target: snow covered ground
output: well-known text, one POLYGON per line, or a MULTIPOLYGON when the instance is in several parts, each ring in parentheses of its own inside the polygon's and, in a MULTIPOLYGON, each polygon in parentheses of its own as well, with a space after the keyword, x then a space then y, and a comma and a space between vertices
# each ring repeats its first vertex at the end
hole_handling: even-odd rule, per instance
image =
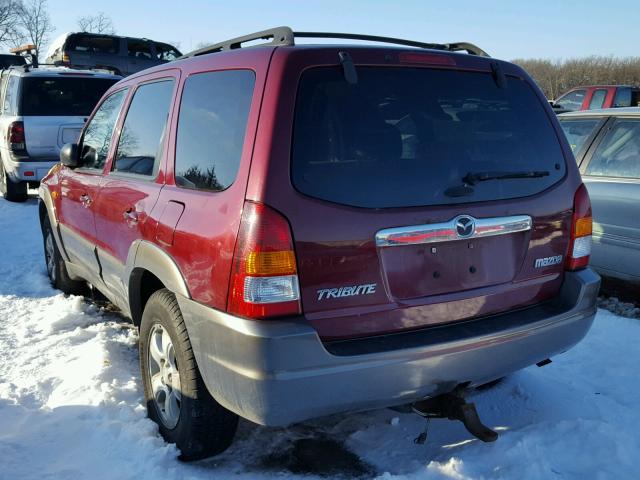
POLYGON ((418 416, 385 410, 346 416, 337 416, 284 429, 267 429, 242 422, 235 445, 221 457, 187 465, 176 460, 177 450, 163 442, 154 424, 145 417, 137 360, 137 334, 124 319, 78 297, 66 297, 50 288, 45 274, 35 198, 22 206, 0 201, 0 479, 148 479, 254 478, 316 475, 392 479, 457 479, 488 478, 521 479, 637 479, 640 465, 640 383, 637 376, 640 363, 640 322, 600 310, 593 329, 583 343, 544 368, 533 367, 513 375, 491 388, 473 396, 483 419, 502 434, 498 441, 488 445, 475 440, 458 423, 441 420, 432 421, 428 442, 420 447, 412 442, 425 425, 418 416))

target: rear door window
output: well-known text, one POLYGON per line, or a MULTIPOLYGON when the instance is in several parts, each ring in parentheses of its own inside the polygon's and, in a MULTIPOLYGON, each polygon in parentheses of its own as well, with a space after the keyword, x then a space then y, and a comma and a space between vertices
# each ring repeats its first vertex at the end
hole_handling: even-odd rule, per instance
POLYGON ((602 89, 598 89, 593 92, 589 105, 590 110, 596 109, 600 109, 603 107, 607 94, 607 90, 602 89))
POLYGON ((186 80, 181 102, 177 135, 175 169, 175 183, 182 187, 214 191, 220 191, 229 187, 234 181, 239 167, 256 75, 248 70, 231 71, 211 72, 192 75, 186 80))
POLYGON ((44 77, 34 76, 23 78, 21 97, 21 114, 27 116, 87 116, 91 113, 95 106, 106 90, 118 80, 114 79, 87 77, 44 77))
POLYGON ((292 157, 292 181, 299 191, 310 196, 346 205, 374 208, 421 206, 507 199, 537 194, 564 177, 566 166, 556 133, 539 98, 525 81, 507 76, 507 88, 499 88, 490 73, 418 68, 392 68, 358 67, 358 84, 347 84, 341 68, 312 68, 303 74, 297 96, 292 157))
POLYGON ((586 90, 576 90, 566 94, 555 101, 555 105, 565 110, 573 111, 580 110, 584 101, 586 94, 586 90))
POLYGON ((163 140, 172 98, 174 80, 165 80, 141 85, 136 91, 129 107, 122 129, 114 162, 113 171, 148 176, 156 176, 162 151, 163 140))
POLYGON ((574 119, 570 119, 560 118, 560 123, 567 138, 569 145, 574 153, 578 153, 585 146, 585 142, 594 135, 602 121, 602 118, 574 119))
POLYGON ((585 170, 585 175, 596 176, 630 178, 640 178, 640 120, 622 119, 617 119, 612 127, 598 146, 592 156, 590 161, 585 170))
POLYGON ((114 54, 118 53, 118 49, 119 39, 114 37, 106 36, 82 35, 74 35, 69 39, 67 48, 65 49, 71 51, 96 54, 114 54))

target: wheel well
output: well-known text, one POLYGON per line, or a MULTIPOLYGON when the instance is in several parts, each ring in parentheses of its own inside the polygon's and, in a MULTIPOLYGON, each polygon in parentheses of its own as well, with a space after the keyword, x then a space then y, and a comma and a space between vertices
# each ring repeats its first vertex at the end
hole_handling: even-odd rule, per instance
POLYGON ((155 292, 166 287, 160 279, 147 270, 137 268, 133 270, 130 278, 129 287, 129 300, 131 311, 131 315, 134 325, 139 326, 141 322, 142 315, 146 304, 151 295, 155 292))

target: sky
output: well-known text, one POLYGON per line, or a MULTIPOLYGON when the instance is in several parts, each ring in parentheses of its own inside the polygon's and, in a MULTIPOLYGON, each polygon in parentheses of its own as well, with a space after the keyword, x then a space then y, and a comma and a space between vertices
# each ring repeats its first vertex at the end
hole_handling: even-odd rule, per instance
POLYGON ((77 29, 77 18, 101 11, 111 17, 118 34, 143 37, 175 44, 184 54, 202 42, 215 42, 276 26, 287 25, 298 31, 324 31, 362 33, 441 43, 467 41, 478 45, 492 56, 508 60, 518 58, 542 58, 559 59, 595 55, 640 56, 638 28, 640 24, 640 6, 637 0, 615 0, 611 2, 599 0, 566 1, 536 0, 523 1, 493 0, 457 0, 453 2, 426 0, 353 0, 261 1, 149 0, 48 0, 50 14, 56 30, 51 37, 77 29))

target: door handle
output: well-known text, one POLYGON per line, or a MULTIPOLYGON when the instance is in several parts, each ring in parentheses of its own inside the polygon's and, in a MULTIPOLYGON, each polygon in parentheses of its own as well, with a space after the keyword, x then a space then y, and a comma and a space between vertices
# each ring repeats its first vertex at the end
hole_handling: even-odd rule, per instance
POLYGON ((85 208, 87 208, 92 204, 92 200, 89 195, 85 194, 83 194, 79 197, 80 201, 85 208))
POLYGON ((131 226, 137 224, 138 220, 138 214, 133 209, 129 209, 124 212, 123 213, 123 217, 126 222, 131 226))

